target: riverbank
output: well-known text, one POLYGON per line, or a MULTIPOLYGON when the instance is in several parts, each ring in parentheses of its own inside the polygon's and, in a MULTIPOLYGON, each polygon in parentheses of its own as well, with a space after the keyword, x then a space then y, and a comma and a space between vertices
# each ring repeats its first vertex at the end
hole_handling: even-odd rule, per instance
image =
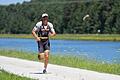
POLYGON ((30 78, 23 77, 10 73, 7 72, 3 70, 0 70, 0 80, 34 80, 30 78))
MULTIPOLYGON (((86 59, 86 57, 79 56, 79 57, 67 55, 63 56, 64 55, 50 55, 50 61, 48 61, 52 64, 54 64, 61 65, 71 67, 84 69, 91 70, 95 71, 108 73, 120 75, 120 64, 111 64, 99 62, 96 61, 91 59, 86 59)), ((20 51, 6 50, 0 50, 0 55, 5 56, 19 58, 30 60, 34 61, 38 61, 37 56, 37 54, 33 53, 24 52, 20 51)))
MULTIPOLYGON (((56 36, 51 38, 52 39, 56 39, 59 40, 57 39, 62 40, 89 40, 102 41, 120 41, 120 34, 57 34, 56 36)), ((34 37, 30 34, 0 34, 0 38, 24 38, 31 39, 34 37)))

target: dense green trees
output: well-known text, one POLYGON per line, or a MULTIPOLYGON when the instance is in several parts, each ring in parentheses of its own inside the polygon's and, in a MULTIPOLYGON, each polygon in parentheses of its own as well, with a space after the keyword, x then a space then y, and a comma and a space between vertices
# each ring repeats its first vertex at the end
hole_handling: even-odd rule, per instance
POLYGON ((0 8, 0 33, 9 33, 18 34, 23 33, 21 34, 31 33, 32 28, 35 26, 36 22, 38 22, 39 21, 42 14, 43 13, 45 12, 49 14, 49 21, 53 23, 57 33, 68 33, 75 34, 73 33, 82 34, 87 34, 91 33, 94 34, 98 33, 98 31, 99 29, 101 34, 105 33, 110 34, 120 34, 120 0, 75 0, 77 1, 73 0, 31 0, 31 2, 25 2, 22 4, 16 3, 18 4, 13 4, 6 6, 1 5, 0 8), (91 15, 90 16, 90 17, 85 19, 85 21, 83 21, 83 17, 87 14, 91 15))

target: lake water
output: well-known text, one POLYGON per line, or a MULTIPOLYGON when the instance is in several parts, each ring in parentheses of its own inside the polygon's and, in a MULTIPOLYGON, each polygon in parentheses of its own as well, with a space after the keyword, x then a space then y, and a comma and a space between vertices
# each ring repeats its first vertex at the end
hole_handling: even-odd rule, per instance
MULTIPOLYGON (((100 41, 80 41, 64 40, 50 40, 51 44, 51 53, 54 54, 67 54, 81 56, 86 56, 90 58, 95 58, 93 59, 99 60, 110 63, 115 62, 116 62, 120 61, 120 42, 100 41)), ((0 48, 3 49, 13 49, 25 51, 29 51, 32 52, 37 53, 38 49, 37 51, 37 44, 35 40, 33 39, 10 39, 12 38, 8 39, 0 38, 0 48)))

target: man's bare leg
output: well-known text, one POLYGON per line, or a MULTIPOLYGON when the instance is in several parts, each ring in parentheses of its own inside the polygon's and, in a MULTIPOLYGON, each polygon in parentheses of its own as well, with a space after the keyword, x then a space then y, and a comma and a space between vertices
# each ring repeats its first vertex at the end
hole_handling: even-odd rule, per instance
POLYGON ((40 60, 44 60, 44 53, 38 53, 38 59, 40 60))
POLYGON ((49 50, 46 50, 44 56, 45 60, 44 61, 44 68, 43 73, 46 73, 47 65, 48 65, 49 55, 49 50))

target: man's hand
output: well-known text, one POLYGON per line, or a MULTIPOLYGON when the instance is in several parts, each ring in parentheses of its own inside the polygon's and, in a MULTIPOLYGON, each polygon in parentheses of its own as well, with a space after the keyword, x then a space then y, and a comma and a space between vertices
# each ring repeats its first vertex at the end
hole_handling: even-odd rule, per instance
POLYGON ((32 30, 32 34, 36 40, 36 41, 40 41, 40 39, 37 35, 34 29, 32 30))
POLYGON ((40 41, 41 39, 38 37, 36 37, 36 41, 40 41))

